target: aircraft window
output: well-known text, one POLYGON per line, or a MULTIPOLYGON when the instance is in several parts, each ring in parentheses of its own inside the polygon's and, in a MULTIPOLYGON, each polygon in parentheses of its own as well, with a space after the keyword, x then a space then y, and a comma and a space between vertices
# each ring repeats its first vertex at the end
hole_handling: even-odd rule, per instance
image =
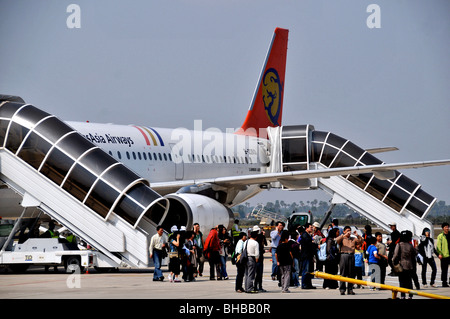
POLYGON ((147 157, 145 152, 143 152, 142 155, 144 160, 147 160, 147 157))
POLYGON ((81 201, 83 201, 87 193, 96 179, 96 177, 79 164, 76 164, 71 171, 64 184, 63 183, 63 188, 71 194, 76 198, 81 201))
POLYGON ((43 136, 44 136, 48 139, 54 144, 59 138, 68 133, 73 131, 75 131, 66 124, 55 117, 51 117, 38 124, 34 130, 38 132, 43 136))
POLYGON ((197 159, 198 163, 201 163, 201 160, 200 155, 197 155, 197 159))
POLYGON ((71 156, 76 159, 80 157, 84 153, 95 146, 80 134, 75 132, 75 133, 67 135, 63 139, 58 142, 57 146, 71 156))
POLYGON ((344 151, 348 154, 357 159, 358 159, 362 156, 365 151, 353 143, 349 141, 343 148, 342 150, 344 151))
POLYGON ((356 164, 356 160, 351 157, 347 155, 341 151, 338 154, 335 158, 331 166, 332 167, 344 167, 353 166, 356 164))
POLYGON ((422 217, 429 207, 424 203, 416 198, 413 197, 410 201, 406 207, 411 212, 419 217, 422 217))
POLYGON ((106 181, 116 188, 120 191, 124 190, 128 186, 132 183, 140 179, 140 177, 121 164, 112 167, 102 175, 102 179, 106 181))
POLYGON ((328 167, 336 156, 339 151, 339 150, 335 148, 325 144, 322 156, 320 160, 321 163, 328 167))
POLYGON ((120 194, 101 180, 98 180, 86 201, 85 200, 85 205, 91 208, 101 216, 106 217, 110 209, 115 201, 120 194))
POLYGON ((157 160, 157 158, 156 153, 153 153, 153 159, 156 160, 157 160))
POLYGON ((0 107, 0 117, 3 118, 11 119, 16 111, 24 104, 20 103, 11 102, 7 102, 0 107))
POLYGON ((245 159, 246 164, 249 164, 248 159, 246 156, 245 159))
POLYGON ((421 200, 427 204, 430 204, 434 201, 434 197, 430 195, 421 189, 420 189, 415 193, 415 197, 416 197, 421 200))
POLYGON ((142 160, 141 154, 142 153, 138 152, 137 153, 139 160, 142 160))
POLYGON ((148 152, 148 156, 149 160, 152 160, 152 157, 150 152, 148 152))
POLYGON ((40 172, 58 185, 61 185, 65 177, 72 166, 74 161, 57 148, 53 148, 53 149, 49 154, 40 171, 40 172))
POLYGON ((135 152, 133 150, 132 155, 134 160, 138 159, 136 157, 136 156, 135 152))
POLYGON ((344 144, 347 140, 340 137, 332 133, 330 133, 329 137, 328 135, 327 144, 328 144, 332 145, 340 149, 344 144))
POLYGON ((29 105, 20 110, 16 115, 14 118, 14 120, 19 122, 20 120, 17 119, 17 117, 28 122, 30 126, 34 125, 42 119, 50 115, 50 114, 47 113, 33 106, 29 105))
POLYGON ((158 153, 159 160, 162 161, 162 158, 161 153, 158 153))
POLYGON ((128 160, 130 160, 130 155, 128 151, 126 151, 126 155, 128 160))
POLYGON ((28 137, 24 143, 18 155, 22 159, 36 169, 38 169, 42 161, 52 145, 46 141, 42 138, 37 135, 36 133, 32 132, 28 137))
POLYGON ((13 122, 10 127, 5 147, 15 154, 20 146, 24 138, 27 134, 29 130, 26 128, 18 124, 13 122))
POLYGON ((107 168, 116 163, 116 160, 111 157, 102 150, 97 148, 92 150, 87 153, 80 159, 80 163, 81 163, 86 167, 90 169, 94 174, 99 175, 107 168))
POLYGON ((6 134, 7 129, 10 122, 9 120, 0 120, 0 147, 3 147, 4 142, 6 134))
POLYGON ((121 159, 121 155, 120 151, 117 151, 117 156, 120 161, 121 159))
POLYGON ((113 155, 111 151, 108 151, 108 153, 110 156, 114 156, 113 155))
POLYGON ((210 163, 211 162, 210 159, 209 155, 205 155, 206 159, 206 163, 210 163))
POLYGON ((125 194, 119 201, 115 208, 114 209, 114 213, 121 217, 126 221, 131 224, 134 225, 143 211, 143 207, 142 207, 137 203, 127 196, 125 194))
POLYGON ((168 153, 168 157, 171 162, 172 160, 172 158, 171 153, 168 153))

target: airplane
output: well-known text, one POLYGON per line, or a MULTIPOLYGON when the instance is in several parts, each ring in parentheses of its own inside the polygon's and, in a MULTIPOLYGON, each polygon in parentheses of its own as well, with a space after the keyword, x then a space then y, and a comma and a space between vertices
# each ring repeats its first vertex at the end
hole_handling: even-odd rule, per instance
MULTIPOLYGON (((397 170, 450 164, 450 160, 443 160, 389 164, 382 162, 371 154, 397 149, 392 147, 365 150, 330 132, 316 131, 312 125, 282 126, 283 97, 284 93, 288 36, 289 30, 276 27, 245 119, 239 130, 225 132, 212 128, 204 130, 199 122, 195 122, 194 131, 183 128, 163 128, 140 125, 123 125, 65 121, 65 123, 91 142, 146 180, 154 191, 168 199, 170 206, 168 212, 157 221, 167 230, 175 224, 191 227, 194 222, 199 222, 204 233, 218 224, 224 224, 229 230, 235 220, 230 208, 243 202, 269 188, 282 188, 288 190, 318 189, 318 180, 341 176, 345 181, 364 190, 366 196, 371 196, 401 214, 406 210, 420 217, 426 216, 436 199, 421 189, 420 185, 409 179, 397 170)), ((20 198, 5 185, 0 185, 0 207, 3 217, 18 217, 20 198)), ((0 101, 23 101, 20 97, 2 96, 0 101)), ((64 162, 64 157, 53 158, 47 154, 44 161, 64 162)))

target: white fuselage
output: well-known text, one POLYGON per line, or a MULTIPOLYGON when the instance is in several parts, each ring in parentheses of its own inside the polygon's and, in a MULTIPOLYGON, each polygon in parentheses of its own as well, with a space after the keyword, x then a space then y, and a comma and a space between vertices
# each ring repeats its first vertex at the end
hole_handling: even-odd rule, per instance
MULTIPOLYGON (((176 129, 160 128, 153 128, 140 126, 74 122, 66 122, 89 140, 150 182, 151 187, 158 191, 158 185, 172 182, 181 181, 196 183, 202 180, 226 176, 234 176, 265 173, 269 164, 268 151, 268 140, 239 134, 225 133, 215 130, 198 131, 181 128, 176 129)), ((255 195, 260 191, 259 187, 248 187, 237 192, 232 205, 255 195)), ((159 191, 162 195, 178 190, 165 187, 159 191)))

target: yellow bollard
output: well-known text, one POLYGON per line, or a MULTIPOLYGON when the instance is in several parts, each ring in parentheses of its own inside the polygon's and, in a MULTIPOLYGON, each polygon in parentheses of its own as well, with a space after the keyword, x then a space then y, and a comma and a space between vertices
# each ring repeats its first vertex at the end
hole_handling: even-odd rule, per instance
POLYGON ((368 286, 381 289, 388 290, 392 290, 392 299, 396 299, 398 292, 403 292, 409 294, 417 295, 430 298, 439 299, 450 299, 450 297, 423 292, 399 287, 382 284, 366 281, 345 277, 338 275, 333 275, 326 273, 317 271, 312 273, 315 277, 333 280, 342 281, 355 284, 368 286))

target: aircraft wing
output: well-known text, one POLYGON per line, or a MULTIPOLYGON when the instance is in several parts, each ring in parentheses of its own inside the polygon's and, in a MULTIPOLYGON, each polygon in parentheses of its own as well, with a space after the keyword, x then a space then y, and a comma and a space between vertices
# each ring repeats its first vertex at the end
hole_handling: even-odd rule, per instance
POLYGON ((361 166, 345 167, 311 170, 304 170, 284 172, 274 173, 267 173, 247 175, 221 177, 205 179, 176 181, 161 183, 151 183, 150 187, 152 187, 155 191, 164 193, 169 190, 178 189, 185 186, 201 183, 210 183, 226 187, 233 187, 257 184, 267 184, 271 182, 284 181, 282 180, 290 181, 313 178, 321 178, 342 175, 355 175, 369 173, 373 173, 377 178, 384 179, 394 178, 393 172, 397 170, 404 169, 418 168, 445 165, 450 165, 450 160, 436 160, 434 161, 414 162, 390 164, 384 164, 361 166))
POLYGON ((368 153, 373 154, 385 152, 395 151, 400 150, 396 147, 378 147, 380 148, 376 148, 366 149, 366 150, 368 153))

